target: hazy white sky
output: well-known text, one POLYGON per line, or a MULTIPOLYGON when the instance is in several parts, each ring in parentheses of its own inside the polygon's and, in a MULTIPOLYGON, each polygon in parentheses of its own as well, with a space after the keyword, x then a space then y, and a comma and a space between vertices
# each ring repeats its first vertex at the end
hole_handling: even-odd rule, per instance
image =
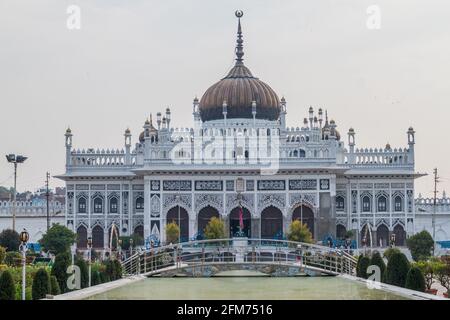
MULTIPOLYGON (((75 148, 102 147, 122 148, 123 144, 123 131, 130 126, 135 141, 147 116, 171 106, 173 126, 192 126, 192 100, 196 94, 200 97, 209 86, 226 74, 233 62, 236 26, 235 9, 244 10, 243 25, 246 66, 288 101, 288 126, 300 126, 309 106, 326 108, 346 141, 347 128, 355 127, 357 147, 382 147, 388 142, 394 147, 407 147, 406 129, 412 125, 416 131, 416 170, 431 174, 416 181, 416 192, 429 195, 433 187, 431 172, 437 166, 443 179, 438 188, 450 190, 449 80, 450 76, 450 2, 445 0, 370 0, 335 1, 263 0, 244 1, 178 0, 144 1, 92 0, 81 1, 45 0, 36 1, 1 0, 0 5, 0 162, 0 185, 12 185, 12 168, 2 154, 22 153, 30 158, 20 167, 18 189, 33 189, 43 185, 46 170, 56 175, 64 172, 65 158, 64 133, 68 124, 73 130, 75 148), (67 7, 73 4, 81 7, 81 30, 70 30, 66 28, 67 7), (376 4, 381 10, 381 28, 373 31, 367 28, 367 7, 376 4)), ((52 185, 62 185, 61 181, 53 178, 52 185)))

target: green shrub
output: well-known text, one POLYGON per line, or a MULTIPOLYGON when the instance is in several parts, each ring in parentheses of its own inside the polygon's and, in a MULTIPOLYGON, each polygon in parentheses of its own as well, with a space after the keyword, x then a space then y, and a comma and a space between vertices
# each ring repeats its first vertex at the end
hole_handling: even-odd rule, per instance
POLYGON ((380 273, 381 281, 384 282, 384 278, 386 269, 386 265, 381 255, 378 251, 375 251, 372 255, 370 262, 370 265, 375 265, 379 267, 380 269, 380 273))
POLYGON ((3 264, 6 254, 6 248, 5 248, 1 246, 0 247, 0 265, 3 264))
POLYGON ((418 267, 412 266, 407 274, 405 287, 409 289, 410 289, 423 292, 425 291, 425 280, 423 275, 421 271, 418 267))
POLYGON ((212 217, 209 221, 204 230, 204 235, 205 239, 225 239, 226 237, 225 225, 223 220, 219 218, 215 217, 212 217))
POLYGON ((91 285, 94 286, 100 284, 101 284, 101 282, 100 273, 97 271, 92 271, 91 285))
POLYGON ((76 265, 80 268, 81 288, 85 288, 88 287, 89 283, 89 273, 88 266, 86 262, 83 258, 79 257, 77 257, 77 259, 75 261, 75 265, 76 265))
POLYGON ((413 265, 418 268, 419 268, 423 275, 425 280, 425 286, 427 290, 430 290, 434 279, 439 268, 442 263, 438 260, 434 258, 427 261, 419 261, 413 265))
POLYGON ((179 238, 180 230, 179 226, 174 222, 171 222, 166 225, 166 238, 168 243, 177 243, 179 238))
POLYGON ((401 253, 401 251, 397 248, 390 248, 386 250, 385 249, 383 256, 389 261, 391 256, 393 255, 391 254, 397 253, 401 253))
POLYGON ((313 243, 312 234, 309 229, 306 223, 302 223, 300 220, 296 219, 290 224, 288 234, 287 236, 288 240, 293 241, 308 243, 313 243))
POLYGON ((69 253, 68 252, 64 252, 57 255, 55 259, 55 262, 52 267, 51 274, 52 275, 56 277, 59 287, 62 293, 68 292, 67 283, 68 274, 66 272, 68 267, 71 263, 71 257, 69 253))
POLYGON ((358 259, 356 270, 357 272, 357 277, 364 278, 362 279, 367 279, 368 275, 367 274, 367 270, 370 265, 370 261, 369 257, 362 255, 360 255, 358 259))
POLYGON ((4 247, 8 251, 18 251, 19 249, 20 242, 20 238, 19 234, 15 231, 11 229, 4 229, 0 234, 0 246, 4 247))
POLYGON ((37 272, 33 280, 32 291, 32 296, 33 300, 37 300, 45 298, 47 294, 49 294, 51 290, 50 285, 50 279, 48 274, 46 270, 42 268, 37 271, 37 272))
POLYGON ((406 281, 406 277, 410 268, 410 265, 406 257, 403 253, 393 253, 390 257, 386 270, 386 283, 397 286, 401 287, 405 287, 406 281))
POLYGON ((16 292, 16 290, 13 278, 11 274, 8 270, 4 270, 0 276, 0 300, 15 300, 16 292))
POLYGON ((5 264, 9 266, 13 266, 20 265, 22 260, 22 254, 18 252, 14 251, 7 251, 5 255, 4 262, 5 264))
POLYGON ((427 260, 432 255, 432 251, 434 246, 434 242, 432 236, 425 230, 424 230, 408 238, 406 242, 408 247, 411 252, 412 258, 416 261, 423 260, 427 260))
POLYGON ((61 293, 59 285, 56 277, 54 276, 50 276, 50 293, 53 295, 59 295, 61 293))
POLYGON ((115 273, 115 279, 121 279, 122 277, 122 266, 120 262, 117 259, 113 260, 113 261, 115 273))

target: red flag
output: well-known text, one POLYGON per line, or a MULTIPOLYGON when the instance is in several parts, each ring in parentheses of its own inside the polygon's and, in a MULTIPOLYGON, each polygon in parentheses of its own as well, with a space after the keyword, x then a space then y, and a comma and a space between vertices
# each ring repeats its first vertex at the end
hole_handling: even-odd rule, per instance
POLYGON ((239 212, 239 225, 242 232, 244 228, 243 216, 243 212, 242 207, 240 207, 239 212))

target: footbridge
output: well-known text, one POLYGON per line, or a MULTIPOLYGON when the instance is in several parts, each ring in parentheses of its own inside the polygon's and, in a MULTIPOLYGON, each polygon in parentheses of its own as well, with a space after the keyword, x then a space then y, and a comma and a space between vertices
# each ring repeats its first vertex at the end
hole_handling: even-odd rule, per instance
POLYGON ((257 271, 272 276, 294 276, 302 274, 313 276, 346 274, 354 275, 356 268, 356 259, 346 251, 307 243, 279 240, 240 238, 232 238, 228 239, 201 240, 169 245, 138 251, 122 262, 122 267, 124 276, 138 275, 171 277, 176 276, 205 277, 213 276, 225 271, 236 270, 248 270, 257 271))

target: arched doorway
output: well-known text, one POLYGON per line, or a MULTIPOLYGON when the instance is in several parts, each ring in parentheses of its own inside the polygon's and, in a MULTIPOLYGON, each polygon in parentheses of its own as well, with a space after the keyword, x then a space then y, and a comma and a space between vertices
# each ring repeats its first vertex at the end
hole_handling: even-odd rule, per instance
POLYGON ((387 226, 383 224, 381 224, 377 229, 377 239, 376 246, 384 247, 388 246, 389 242, 389 230, 387 226))
POLYGON ((364 240, 365 242, 365 246, 370 247, 371 245, 371 227, 369 224, 365 224, 361 230, 360 235, 360 246, 363 247, 364 247, 364 240))
POLYGON ((398 246, 405 246, 406 233, 402 225, 401 224, 397 224, 394 228, 393 231, 395 235, 395 245, 398 246))
POLYGON ((210 220, 214 217, 219 218, 220 216, 218 210, 215 208, 210 206, 206 206, 199 211, 198 218, 198 225, 197 232, 199 236, 203 237, 205 229, 210 220))
POLYGON ((336 227, 336 238, 339 239, 345 239, 346 231, 347 231, 345 226, 341 225, 343 224, 338 224, 336 227))
POLYGON ((167 214, 166 221, 167 224, 173 222, 175 222, 180 228, 181 239, 180 240, 181 242, 185 242, 189 240, 189 216, 186 210, 180 206, 175 206, 169 210, 167 214))
POLYGON ((77 248, 78 248, 82 249, 87 248, 87 228, 84 226, 82 225, 78 227, 77 232, 77 248))
POLYGON ((281 210, 273 206, 269 206, 262 211, 261 216, 261 239, 282 239, 283 233, 283 218, 281 210))
POLYGON ((92 247, 97 249, 102 248, 103 250, 104 246, 104 232, 102 227, 98 225, 92 229, 92 247))
MULTIPOLYGON (((230 221, 229 226, 230 224, 230 236, 232 237, 236 235, 238 233, 239 229, 240 222, 239 221, 239 214, 240 208, 236 206, 231 212, 229 217, 230 221)), ((243 222, 244 226, 243 230, 242 230, 245 236, 250 237, 251 237, 251 217, 250 213, 247 208, 242 207, 243 215, 243 222)))
POLYGON ((311 208, 307 206, 303 205, 298 207, 293 211, 292 217, 292 221, 297 220, 301 221, 308 226, 313 238, 314 238, 315 234, 314 233, 314 214, 311 208))

